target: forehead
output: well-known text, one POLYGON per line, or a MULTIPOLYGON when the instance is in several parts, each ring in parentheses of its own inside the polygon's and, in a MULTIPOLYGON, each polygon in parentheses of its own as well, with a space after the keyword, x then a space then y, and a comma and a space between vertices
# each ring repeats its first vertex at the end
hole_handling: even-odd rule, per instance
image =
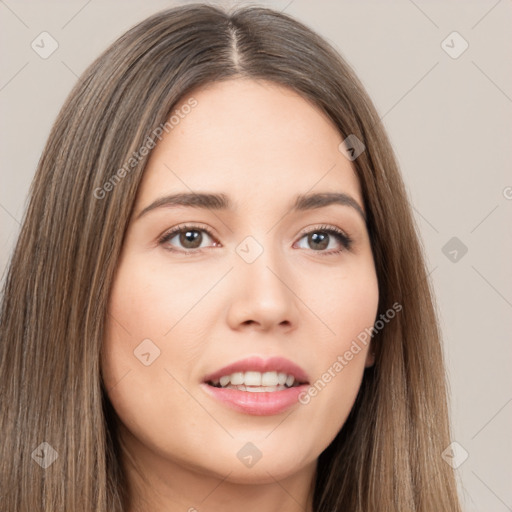
POLYGON ((350 193, 362 205, 359 182, 351 163, 338 149, 342 137, 330 119, 314 105, 289 88, 271 82, 237 79, 209 84, 186 95, 174 108, 172 127, 157 144, 150 157, 140 189, 139 200, 147 202, 164 193, 202 191, 227 193, 236 204, 258 203, 262 206, 272 200, 281 198, 283 203, 296 194, 314 191, 350 193), (194 108, 184 108, 188 104, 194 108))

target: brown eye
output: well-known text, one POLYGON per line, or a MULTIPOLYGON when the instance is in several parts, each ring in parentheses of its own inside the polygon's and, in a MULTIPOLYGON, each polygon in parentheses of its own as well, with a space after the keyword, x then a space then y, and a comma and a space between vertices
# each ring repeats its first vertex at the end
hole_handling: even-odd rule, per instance
POLYGON ((306 238, 307 248, 312 248, 313 251, 327 254, 335 254, 345 250, 350 250, 352 242, 352 239, 347 235, 337 228, 326 226, 322 226, 322 227, 311 230, 303 234, 302 239, 306 238), (336 250, 326 251, 330 244, 332 239, 337 240, 339 245, 343 248, 336 250))
POLYGON ((179 252, 196 251, 206 246, 201 246, 205 239, 205 233, 207 238, 213 238, 209 231, 198 226, 180 226, 165 234, 159 239, 159 243, 167 249, 179 252))
POLYGON ((188 230, 180 232, 177 236, 180 243, 184 248, 193 249, 199 248, 201 244, 202 239, 202 235, 199 230, 188 230))

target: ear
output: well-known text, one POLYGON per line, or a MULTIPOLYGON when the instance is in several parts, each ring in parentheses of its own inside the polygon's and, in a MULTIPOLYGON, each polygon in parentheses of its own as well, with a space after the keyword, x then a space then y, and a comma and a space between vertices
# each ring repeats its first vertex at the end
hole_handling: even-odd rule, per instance
POLYGON ((366 356, 365 367, 366 368, 373 366, 375 362, 375 355, 373 347, 373 344, 370 344, 368 351, 366 356))

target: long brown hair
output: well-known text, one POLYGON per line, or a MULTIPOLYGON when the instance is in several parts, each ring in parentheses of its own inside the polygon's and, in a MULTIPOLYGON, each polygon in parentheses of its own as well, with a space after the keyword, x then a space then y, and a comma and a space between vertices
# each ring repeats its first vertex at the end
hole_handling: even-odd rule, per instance
POLYGON ((120 466, 115 414, 106 396, 101 376, 100 358, 109 294, 125 231, 147 160, 137 152, 170 117, 176 104, 201 85, 238 77, 269 80, 292 88, 327 114, 344 138, 354 134, 367 148, 353 163, 361 184, 379 286, 379 316, 397 303, 403 306, 398 316, 374 336, 375 366, 366 370, 354 407, 336 438, 319 457, 314 496, 314 512, 352 511, 357 512, 460 512, 453 470, 440 457, 450 442, 446 384, 439 329, 419 237, 393 151, 375 109, 358 78, 337 51, 307 27, 287 15, 253 5, 228 12, 210 5, 188 4, 156 14, 127 31, 84 72, 67 99, 53 127, 30 190, 30 201, 4 284, 0 332, 0 373, 1 427, 0 460, 3 510, 10 512, 67 511, 121 512, 126 499, 126 483, 120 466), (48 448, 47 442, 58 457, 45 469, 34 461, 48 448))

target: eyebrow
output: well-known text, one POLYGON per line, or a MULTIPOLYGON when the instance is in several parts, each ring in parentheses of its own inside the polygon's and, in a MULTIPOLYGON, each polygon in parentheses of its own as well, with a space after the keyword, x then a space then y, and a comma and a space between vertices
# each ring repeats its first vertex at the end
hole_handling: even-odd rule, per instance
MULTIPOLYGON (((146 214, 158 208, 187 207, 216 210, 232 210, 234 205, 227 195, 220 193, 178 193, 159 198, 146 207, 137 215, 136 219, 140 218, 146 214)), ((337 192, 325 192, 321 193, 300 194, 296 196, 291 208, 293 212, 311 210, 329 206, 335 204, 351 207, 357 211, 366 224, 367 221, 365 213, 361 207, 353 197, 345 193, 337 192)))

